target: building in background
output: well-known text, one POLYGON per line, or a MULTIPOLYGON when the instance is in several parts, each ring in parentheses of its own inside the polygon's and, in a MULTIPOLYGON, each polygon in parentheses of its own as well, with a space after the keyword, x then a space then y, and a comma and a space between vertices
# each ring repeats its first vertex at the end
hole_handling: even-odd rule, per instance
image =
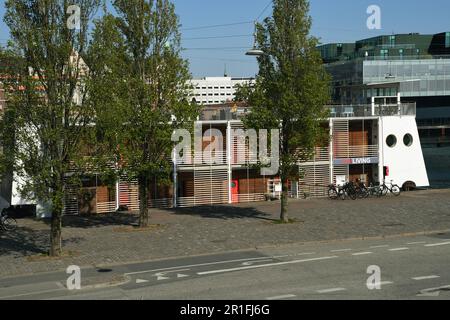
POLYGON ((234 97, 235 99, 236 86, 250 83, 255 79, 251 78, 239 78, 229 77, 223 76, 225 77, 207 77, 199 79, 194 79, 189 82, 193 88, 193 95, 191 98, 191 100, 195 99, 196 102, 200 104, 207 105, 222 104, 233 101, 234 97))
MULTIPOLYGON (((289 195, 294 199, 326 197, 329 184, 359 179, 367 184, 388 183, 393 182, 404 187, 428 187, 429 183, 415 118, 416 107, 414 103, 401 103, 398 99, 395 103, 329 106, 330 118, 323 121, 323 127, 329 132, 330 140, 316 147, 315 153, 310 159, 298 164, 301 179, 289 181, 289 195)), ((235 103, 205 107, 196 125, 202 131, 201 152, 191 146, 191 157, 183 161, 174 154, 172 158, 173 178, 170 184, 164 184, 156 180, 151 182, 150 198, 148 203, 149 207, 186 207, 253 202, 279 198, 281 194, 281 181, 278 175, 264 175, 256 165, 259 160, 255 150, 250 147, 251 139, 241 140, 242 136, 234 133, 234 129, 244 129, 242 118, 251 109, 243 103, 235 103)), ((134 211, 139 209, 139 195, 137 183, 125 179, 117 181, 116 186, 107 186, 95 172, 83 181, 83 187, 74 187, 68 190, 65 199, 65 214, 105 214, 119 209, 134 211)))
POLYGON ((400 94, 404 102, 415 102, 417 106, 417 118, 421 140, 424 145, 439 145, 450 144, 450 31, 432 35, 422 35, 417 33, 389 35, 360 40, 353 43, 342 43, 326 44, 318 47, 329 72, 332 76, 332 95, 333 103, 340 104, 366 104, 371 103, 373 98, 391 97, 400 94))

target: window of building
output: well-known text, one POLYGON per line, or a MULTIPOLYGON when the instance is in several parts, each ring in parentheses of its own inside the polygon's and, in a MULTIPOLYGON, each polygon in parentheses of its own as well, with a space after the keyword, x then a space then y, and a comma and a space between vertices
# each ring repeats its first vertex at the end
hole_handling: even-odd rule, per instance
POLYGON ((405 146, 410 147, 412 146, 414 140, 411 134, 406 134, 404 137, 403 141, 404 141, 405 146))
POLYGON ((446 32, 445 39, 445 46, 446 48, 450 48, 450 32, 446 32))
POLYGON ((399 49, 399 55, 400 59, 403 59, 404 55, 404 50, 403 49, 399 49))
POLYGON ((380 50, 380 55, 382 59, 387 59, 387 58, 389 55, 389 50, 385 49, 381 49, 383 50, 380 50))
POLYGON ((343 51, 343 46, 340 42, 340 44, 337 44, 337 54, 338 56, 342 55, 343 51))
POLYGON ((389 36, 389 45, 391 46, 395 46, 396 42, 396 36, 392 35, 394 36, 389 36))
POLYGON ((397 139, 395 135, 389 135, 386 140, 386 145, 387 143, 388 147, 393 148, 397 145, 397 139))

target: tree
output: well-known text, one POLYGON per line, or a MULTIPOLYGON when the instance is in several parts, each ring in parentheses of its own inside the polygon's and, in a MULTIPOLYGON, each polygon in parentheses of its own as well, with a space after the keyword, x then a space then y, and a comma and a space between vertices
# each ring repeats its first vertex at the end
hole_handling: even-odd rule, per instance
POLYGON ((309 35, 312 21, 309 15, 309 2, 305 0, 273 0, 273 17, 266 18, 263 23, 257 25, 257 46, 265 53, 258 58, 259 71, 254 85, 240 88, 237 97, 248 101, 252 108, 252 112, 244 119, 244 123, 247 127, 257 129, 280 129, 280 175, 282 183, 281 211, 280 220, 285 223, 289 222, 287 210, 288 203, 289 179, 299 179, 299 163, 310 158, 316 146, 325 136, 320 122, 327 117, 327 112, 324 106, 329 100, 329 77, 324 69, 320 55, 316 48, 319 40, 309 35))
POLYGON ((49 206, 51 213, 50 256, 60 256, 62 252, 62 218, 64 207, 64 196, 69 184, 76 180, 76 165, 85 161, 80 152, 87 128, 92 124, 94 114, 87 101, 89 95, 83 79, 89 75, 82 58, 87 48, 87 37, 90 20, 98 8, 100 0, 7 0, 5 4, 6 12, 4 19, 10 30, 13 51, 24 60, 17 72, 10 74, 5 84, 8 102, 7 108, 13 116, 14 126, 14 151, 7 156, 13 159, 14 173, 21 183, 21 192, 23 196, 49 206))
POLYGON ((172 167, 170 161, 174 144, 171 140, 174 129, 185 126, 197 117, 197 106, 188 102, 189 90, 188 81, 190 77, 187 62, 181 58, 180 35, 178 29, 178 18, 175 13, 175 6, 168 0, 116 0, 112 2, 118 16, 108 15, 96 23, 93 39, 94 44, 89 59, 93 61, 103 61, 103 65, 92 63, 99 68, 93 71, 93 82, 105 90, 93 90, 100 94, 95 98, 98 119, 97 125, 103 127, 106 142, 110 144, 110 149, 115 154, 112 158, 120 159, 123 166, 121 171, 129 180, 138 181, 140 205, 139 227, 149 226, 149 199, 151 182, 169 183, 172 167))

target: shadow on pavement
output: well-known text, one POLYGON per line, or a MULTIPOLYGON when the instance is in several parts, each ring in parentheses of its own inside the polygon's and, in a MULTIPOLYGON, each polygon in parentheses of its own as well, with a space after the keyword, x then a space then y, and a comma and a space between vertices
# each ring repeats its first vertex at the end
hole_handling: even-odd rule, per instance
MULTIPOLYGON (((33 255, 47 254, 49 250, 49 244, 50 230, 36 230, 26 227, 20 227, 14 231, 4 232, 0 233, 0 256, 11 256, 16 258, 33 255)), ((73 243, 78 243, 84 240, 84 238, 78 237, 74 238, 62 239, 63 246, 73 243)))
POLYGON ((204 206, 192 208, 179 208, 170 210, 172 214, 179 215, 188 215, 199 216, 203 218, 220 219, 224 220, 237 219, 257 219, 271 221, 276 221, 276 219, 270 214, 261 211, 255 208, 249 207, 244 208, 244 207, 218 205, 216 206, 204 206))

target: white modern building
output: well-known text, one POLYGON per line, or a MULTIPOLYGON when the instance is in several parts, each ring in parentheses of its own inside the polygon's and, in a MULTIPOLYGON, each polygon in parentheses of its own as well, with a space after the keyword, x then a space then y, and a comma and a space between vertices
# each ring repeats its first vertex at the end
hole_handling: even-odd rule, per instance
POLYGON ((205 78, 191 80, 190 83, 193 87, 193 96, 191 96, 191 100, 194 99, 197 103, 205 105, 221 104, 232 101, 235 97, 236 85, 241 85, 245 84, 250 83, 255 79, 251 78, 245 78, 223 77, 203 77, 205 78))

